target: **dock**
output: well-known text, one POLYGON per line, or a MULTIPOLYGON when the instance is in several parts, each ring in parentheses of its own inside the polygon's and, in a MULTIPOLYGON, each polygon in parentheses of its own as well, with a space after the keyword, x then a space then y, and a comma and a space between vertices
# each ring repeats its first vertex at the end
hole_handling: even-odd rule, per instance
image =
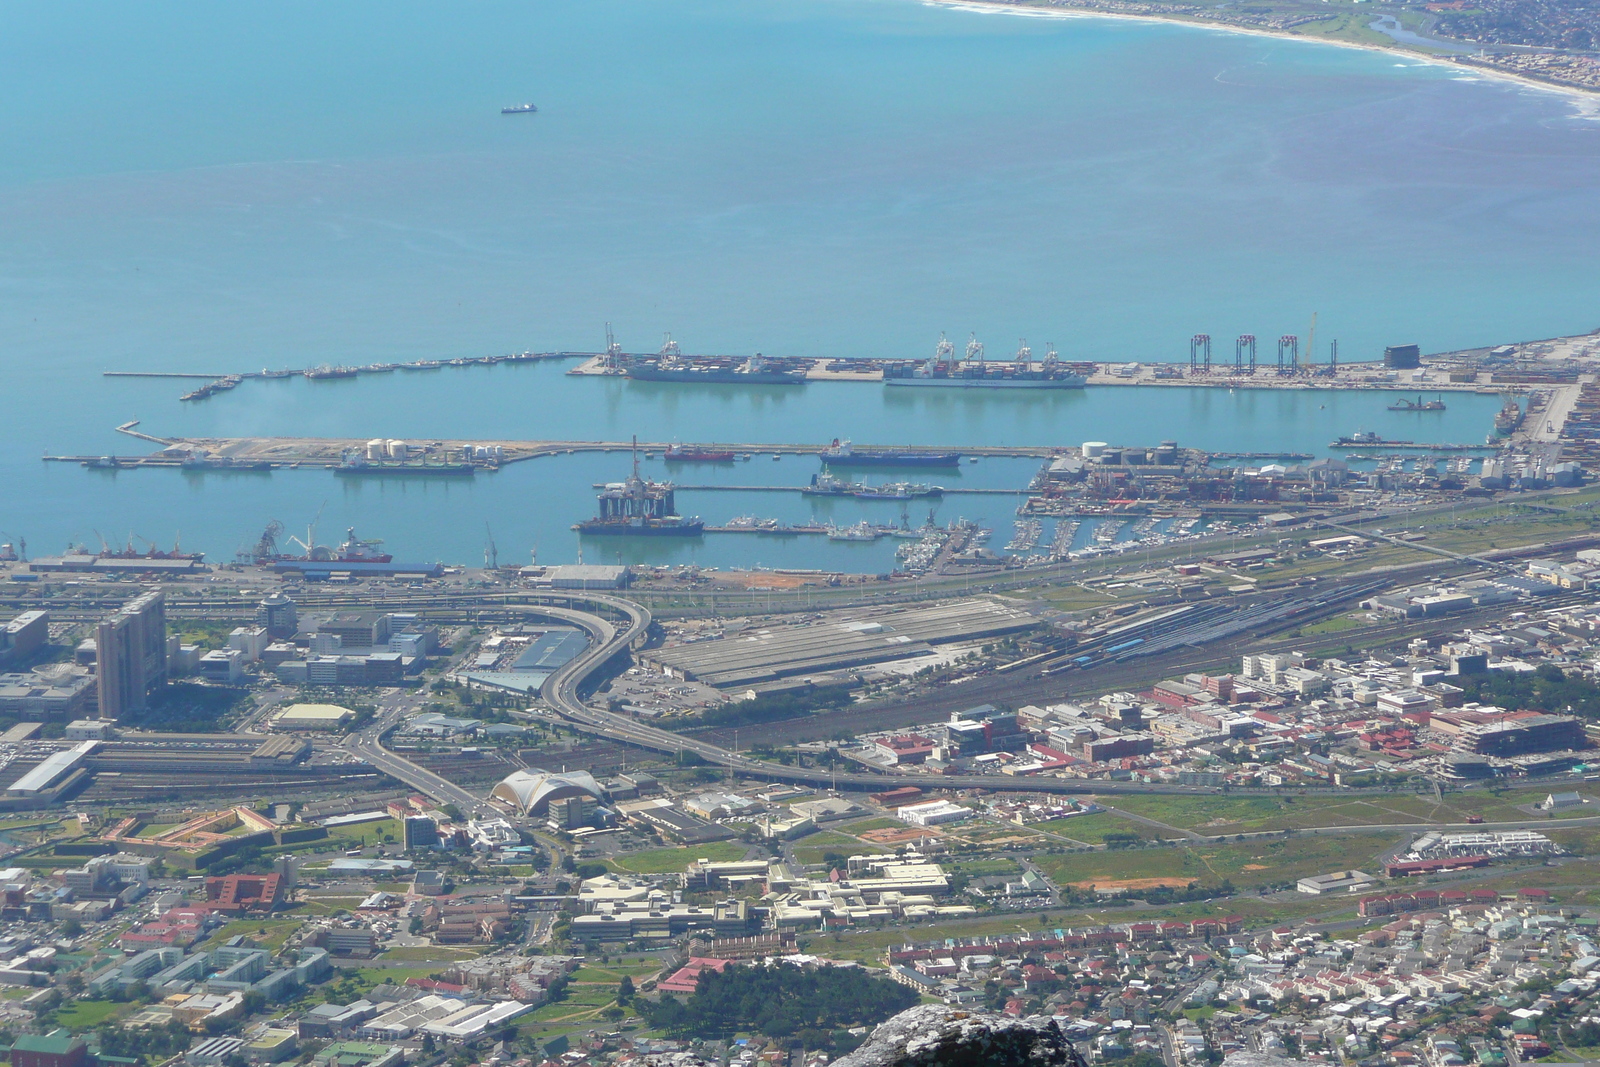
MULTIPOLYGON (((674 488, 679 491, 769 492, 804 492, 807 487, 788 485, 717 485, 707 484, 695 485, 674 483, 674 488)), ((1028 489, 982 488, 957 488, 941 487, 942 495, 1028 495, 1028 489)), ((820 499, 859 499, 851 493, 814 494, 820 499)), ((909 499, 936 499, 938 494, 924 494, 909 499)), ((604 489, 607 483, 591 483, 594 489, 604 489)), ((886 499, 892 502, 909 502, 909 500, 897 501, 892 498, 868 498, 863 499, 886 499)))

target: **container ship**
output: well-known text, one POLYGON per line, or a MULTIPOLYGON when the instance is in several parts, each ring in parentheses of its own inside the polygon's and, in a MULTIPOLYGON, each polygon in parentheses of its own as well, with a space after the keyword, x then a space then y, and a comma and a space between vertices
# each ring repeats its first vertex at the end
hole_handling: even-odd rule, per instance
POLYGON ((677 514, 673 484, 647 481, 639 475, 637 445, 635 440, 633 472, 626 481, 607 484, 598 496, 599 513, 596 517, 576 523, 573 528, 583 534, 625 536, 701 536, 706 524, 697 516, 687 517, 677 514))
POLYGON ((833 465, 940 467, 959 467, 961 455, 956 452, 939 452, 910 449, 855 449, 849 440, 834 439, 830 446, 819 453, 824 462, 833 465))
POLYGON ((883 379, 887 386, 919 386, 977 388, 1083 389, 1095 368, 1094 364, 1070 364, 1062 362, 1052 346, 1042 360, 1035 361, 1031 350, 1023 340, 1012 361, 986 361, 983 346, 973 335, 966 346, 965 358, 958 360, 952 343, 941 333, 933 358, 924 362, 909 361, 889 363, 884 366, 883 379))

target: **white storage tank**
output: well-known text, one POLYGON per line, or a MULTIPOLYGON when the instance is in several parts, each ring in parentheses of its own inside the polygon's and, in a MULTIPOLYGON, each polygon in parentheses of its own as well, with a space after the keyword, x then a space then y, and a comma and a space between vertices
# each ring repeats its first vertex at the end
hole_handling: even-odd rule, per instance
POLYGON ((366 447, 366 458, 370 461, 376 461, 385 458, 387 450, 387 443, 385 439, 372 439, 367 442, 366 447))
POLYGON ((1105 451, 1108 446, 1106 442, 1096 441, 1087 441, 1082 444, 1081 449, 1082 457, 1088 459, 1092 459, 1100 457, 1105 451))
POLYGON ((409 452, 408 445, 404 440, 390 439, 387 443, 388 456, 392 459, 407 459, 409 452))

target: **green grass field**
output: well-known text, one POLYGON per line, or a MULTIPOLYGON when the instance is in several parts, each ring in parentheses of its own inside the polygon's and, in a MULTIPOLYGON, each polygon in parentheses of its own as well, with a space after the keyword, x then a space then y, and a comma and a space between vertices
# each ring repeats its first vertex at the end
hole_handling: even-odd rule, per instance
POLYGON ((382 841, 385 834, 390 835, 396 841, 401 840, 402 826, 397 820, 390 818, 340 826, 328 827, 330 838, 338 838, 350 841, 374 844, 382 841))
POLYGON ((1100 889, 1143 888, 1161 884, 1179 886, 1192 882, 1204 886, 1220 885, 1225 879, 1242 888, 1290 882, 1306 876, 1370 863, 1396 841, 1395 834, 1351 835, 1177 847, 1142 848, 1038 857, 1035 862, 1058 883, 1095 886, 1100 889))
POLYGON ((837 853, 845 856, 871 854, 884 850, 880 846, 872 845, 849 835, 830 831, 826 831, 802 838, 803 843, 795 846, 793 852, 799 863, 806 864, 822 863, 826 853, 837 853))
POLYGON ((57 1010, 54 1014, 58 1024, 76 1032, 96 1028, 130 1007, 128 1004, 101 1000, 79 1000, 70 1002, 57 1010))
MULTIPOLYGON (((1540 802, 1550 790, 1546 789, 1493 791, 1479 790, 1445 794, 1442 803, 1429 794, 1387 794, 1356 796, 1196 797, 1186 796, 1134 796, 1109 798, 1105 801, 1120 809, 1179 828, 1214 835, 1323 826, 1416 823, 1464 823, 1469 816, 1479 816, 1488 821, 1525 821, 1533 817, 1519 807, 1540 802)), ((1570 817, 1600 815, 1600 805, 1589 805, 1566 814, 1570 817)), ((1067 827, 1088 817, 1063 821, 1067 827)), ((1138 825, 1129 825, 1130 831, 1138 832, 1138 825)), ((1061 829, 1068 836, 1080 836, 1061 829)))
POLYGON ((1180 837, 1180 833, 1164 831, 1108 812, 1077 816, 1036 824, 1034 828, 1056 834, 1089 844, 1103 844, 1107 834, 1132 834, 1147 840, 1156 840, 1180 837))
POLYGON ((741 861, 748 850, 745 844, 733 842, 711 842, 698 845, 657 849, 621 855, 612 858, 611 863, 622 870, 640 874, 661 874, 682 871, 692 862, 702 858, 717 862, 741 861))

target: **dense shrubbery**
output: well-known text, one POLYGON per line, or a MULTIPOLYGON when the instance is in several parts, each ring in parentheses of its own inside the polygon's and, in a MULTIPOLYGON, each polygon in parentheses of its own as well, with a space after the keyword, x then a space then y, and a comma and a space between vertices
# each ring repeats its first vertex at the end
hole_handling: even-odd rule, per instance
POLYGON ((723 1038, 743 1030, 780 1038, 791 1037, 811 1048, 832 1044, 831 1032, 854 1026, 873 1025, 918 1003, 915 992, 890 980, 874 977, 857 968, 822 967, 807 969, 788 964, 767 967, 732 966, 720 973, 704 972, 697 991, 684 1002, 665 994, 657 1004, 635 1000, 635 1006, 651 1025, 680 1037, 723 1038))
POLYGON ((707 725, 730 726, 773 721, 799 717, 818 711, 842 708, 851 702, 849 686, 839 685, 814 687, 804 691, 769 694, 708 709, 701 713, 700 721, 707 725))

